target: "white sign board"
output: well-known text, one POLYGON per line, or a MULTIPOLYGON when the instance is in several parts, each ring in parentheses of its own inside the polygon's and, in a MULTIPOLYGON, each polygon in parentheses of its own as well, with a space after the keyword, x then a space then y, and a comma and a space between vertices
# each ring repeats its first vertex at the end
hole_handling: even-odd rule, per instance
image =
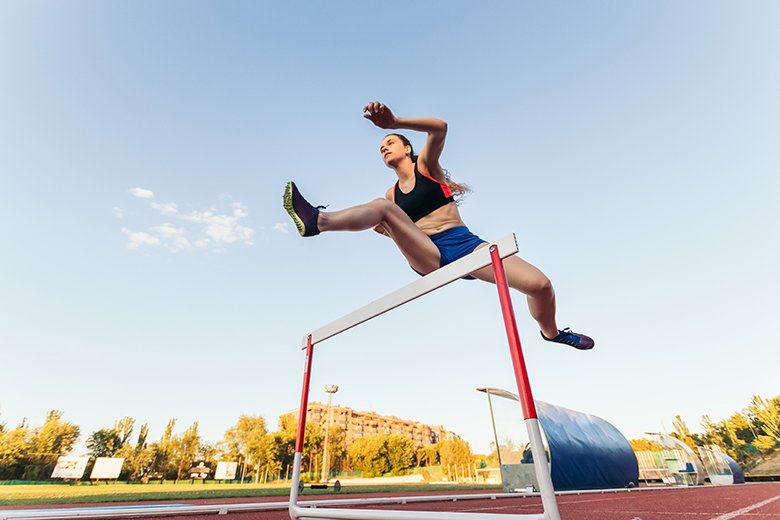
POLYGON ((90 477, 90 479, 118 479, 122 466, 125 459, 123 458, 98 457, 95 461, 90 477))
POLYGON ((71 479, 78 479, 82 478, 89 460, 89 457, 74 457, 60 456, 50 478, 71 479))
POLYGON ((227 462, 221 461, 217 463, 216 471, 214 477, 215 480, 234 480, 236 477, 236 475, 238 464, 237 462, 227 462))

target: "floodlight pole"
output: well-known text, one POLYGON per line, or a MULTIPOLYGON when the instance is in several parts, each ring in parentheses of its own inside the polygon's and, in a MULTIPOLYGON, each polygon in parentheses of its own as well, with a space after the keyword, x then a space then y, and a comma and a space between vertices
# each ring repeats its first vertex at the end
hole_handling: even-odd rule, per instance
POLYGON ((328 394, 328 402, 326 410, 326 428, 324 445, 322 473, 321 478, 321 482, 328 482, 329 466, 329 435, 331 424, 331 417, 332 413, 331 408, 333 394, 335 394, 338 390, 338 385, 326 385, 324 389, 328 394))
POLYGON ((498 246, 491 245, 489 250, 508 340, 514 370, 517 382, 519 395, 533 455, 535 472, 543 504, 545 519, 560 520, 560 515, 558 509, 548 464, 546 452, 543 445, 535 404, 530 386, 510 294, 502 259, 499 253, 498 246))
POLYGON ((497 435, 497 431, 494 416, 491 397, 489 391, 486 391, 488 399, 490 413, 494 436, 496 453, 499 466, 499 470, 501 470, 502 463, 501 458, 499 445, 499 441, 497 435))

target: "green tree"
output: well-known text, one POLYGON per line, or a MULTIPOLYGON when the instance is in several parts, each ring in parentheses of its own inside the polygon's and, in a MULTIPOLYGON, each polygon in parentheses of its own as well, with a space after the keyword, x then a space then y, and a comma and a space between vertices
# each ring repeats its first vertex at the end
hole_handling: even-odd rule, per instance
POLYGON ((123 471, 130 480, 140 480, 151 472, 155 457, 155 448, 147 444, 149 429, 147 422, 140 428, 136 444, 134 447, 129 443, 124 444, 116 455, 125 458, 123 467, 123 471))
POLYGON ((412 441, 402 434, 378 434, 363 437, 353 442, 347 449, 352 468, 363 472, 364 477, 377 477, 389 472, 395 475, 405 474, 413 465, 415 450, 412 441))
POLYGON ((63 412, 56 410, 50 410, 43 425, 30 431, 28 437, 29 450, 25 462, 26 466, 24 471, 29 479, 38 479, 48 475, 55 465, 58 458, 70 452, 80 436, 80 430, 78 426, 62 420, 63 412))
POLYGON ((180 479, 187 478, 189 469, 192 463, 196 460, 200 447, 201 440, 198 431, 198 423, 196 420, 192 425, 179 436, 175 437, 173 441, 173 462, 176 467, 176 478, 180 479))
MULTIPOLYGON (((305 467, 310 472, 318 473, 322 465, 322 448, 324 440, 324 434, 319 425, 309 420, 306 424, 303 450, 302 455, 302 467, 305 467)), ((315 478, 319 479, 319 474, 315 478)))
MULTIPOLYGON (((298 420, 293 414, 287 414, 280 417, 279 430, 269 436, 269 448, 267 461, 274 472, 286 471, 292 463, 297 436, 298 420)), ((324 449, 324 431, 318 424, 312 421, 307 421, 302 456, 302 471, 316 474, 314 478, 319 479, 323 461, 324 449)), ((331 471, 337 471, 344 470, 347 456, 346 445, 346 433, 336 424, 331 426, 328 448, 329 452, 329 466, 331 471)))
POLYGON ((241 415, 236 424, 225 432, 222 445, 228 455, 235 457, 247 456, 251 453, 257 453, 261 448, 263 437, 267 436, 267 429, 265 419, 259 416, 253 416, 241 415))
POLYGON ((281 416, 279 430, 270 435, 270 445, 269 452, 276 463, 274 466, 285 472, 289 472, 294 459, 294 454, 297 431, 297 422, 291 414, 281 416))
POLYGON ((172 418, 167 423, 162 436, 158 442, 152 444, 152 448, 154 455, 152 467, 154 472, 160 472, 166 478, 176 478, 176 469, 173 461, 174 449, 174 437, 173 432, 176 423, 176 419, 172 418))
POLYGON ((122 440, 115 430, 111 429, 101 429, 92 433, 87 439, 86 446, 93 457, 113 457, 122 447, 122 440))
POLYGON ((480 465, 480 467, 486 467, 495 468, 499 466, 498 459, 498 451, 495 442, 490 442, 490 449, 489 453, 485 457, 485 466, 480 465))
POLYGON ((32 441, 35 451, 41 454, 54 457, 54 459, 67 453, 71 450, 77 441, 80 435, 80 431, 79 427, 71 423, 66 422, 62 420, 63 412, 56 410, 51 410, 47 415, 46 419, 43 425, 32 432, 32 441))
POLYGON ((411 440, 407 437, 401 434, 394 434, 387 436, 385 441, 388 464, 393 475, 399 475, 406 474, 412 466, 414 460, 415 448, 411 440))
POLYGON ((755 439, 754 430, 747 417, 737 412, 727 419, 715 423, 707 416, 703 416, 701 424, 704 433, 701 437, 701 444, 715 444, 739 463, 748 467, 752 465, 759 451, 752 443, 755 439))
POLYGON ((416 453, 417 462, 418 466, 431 466, 439 464, 439 454, 438 447, 435 443, 430 445, 424 446, 418 449, 416 453))
POLYGON ((773 437, 759 434, 753 444, 760 452, 769 453, 776 451, 779 445, 777 440, 773 437))
POLYGON ((634 451, 663 451, 664 447, 657 442, 652 440, 644 438, 638 439, 632 439, 628 441, 634 451))
POLYGON ((133 432, 134 431, 135 419, 129 417, 125 417, 116 421, 113 428, 120 440, 120 443, 122 446, 130 443, 130 439, 133 432))
POLYGON ((269 455, 273 453, 273 441, 268 435, 265 419, 259 416, 241 415, 234 426, 227 430, 220 445, 225 456, 239 462, 239 466, 243 472, 245 466, 249 471, 253 467, 257 468, 261 467, 265 468, 269 461, 269 455))
POLYGON ((391 470, 387 455, 386 435, 372 435, 360 438, 354 441, 348 448, 348 452, 352 468, 363 472, 363 477, 375 477, 380 476, 391 470))
POLYGON ((703 444, 701 438, 697 435, 691 433, 687 425, 681 416, 677 415, 672 423, 674 430, 670 435, 683 442, 693 449, 703 444))
POLYGON ((347 453, 346 448, 346 433, 342 426, 335 424, 331 426, 329 434, 328 445, 329 473, 343 471, 346 460, 347 453))
POLYGON ((452 440, 441 441, 436 445, 440 455, 440 459, 442 466, 451 465, 470 465, 473 460, 473 453, 468 443, 460 438, 456 438, 452 440))
POLYGON ((18 478, 21 474, 23 462, 27 459, 29 448, 27 440, 30 431, 25 419, 20 425, 13 429, 6 429, 5 425, 0 432, 0 480, 7 480, 18 478))
POLYGON ((211 461, 216 460, 220 452, 216 445, 213 443, 201 440, 201 443, 198 449, 197 459, 207 461, 211 461))
MULTIPOLYGON (((269 436, 269 450, 268 461, 270 470, 277 472, 284 471, 292 464, 296 442, 298 420, 291 414, 280 417, 280 429, 269 436)), ((304 443, 302 455, 302 471, 312 473, 315 479, 321 478, 325 445, 325 431, 317 422, 309 421, 306 424, 304 443)), ((346 435, 342 428, 335 424, 331 426, 328 445, 329 472, 335 472, 344 470, 346 456, 346 435)))
POLYGON ((764 451, 776 449, 780 444, 780 396, 770 399, 766 399, 756 395, 752 399, 751 404, 748 408, 748 415, 754 419, 756 428, 760 433, 757 437, 757 441, 758 447, 764 451))
POLYGON ((125 459, 123 465, 119 478, 124 480, 133 475, 133 470, 129 469, 133 464, 133 457, 135 453, 130 438, 134 429, 135 421, 132 417, 125 417, 114 422, 113 428, 103 428, 92 433, 88 438, 86 442, 86 446, 93 457, 117 457, 125 459))

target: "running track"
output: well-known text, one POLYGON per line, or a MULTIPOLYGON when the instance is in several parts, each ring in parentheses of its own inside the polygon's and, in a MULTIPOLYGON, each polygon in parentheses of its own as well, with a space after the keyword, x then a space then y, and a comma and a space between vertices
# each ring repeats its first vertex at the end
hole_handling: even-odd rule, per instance
MULTIPOLYGON (((638 517, 642 520, 729 520, 733 519, 780 520, 780 483, 771 482, 732 486, 667 489, 561 495, 557 498, 562 520, 631 520, 638 517)), ((504 514, 513 513, 517 514, 541 512, 541 501, 536 497, 516 498, 412 503, 408 504, 376 505, 371 509, 393 509, 439 511, 460 511, 504 514)), ((220 516, 210 515, 187 516, 183 515, 157 516, 153 520, 209 520, 289 520, 289 513, 285 510, 233 513, 220 516)), ((223 499, 188 501, 187 504, 279 502, 283 497, 223 499)), ((384 496, 393 496, 388 494, 372 494, 360 495, 350 494, 337 497, 342 499, 384 496)), ((322 500, 329 497, 319 495, 302 498, 322 500)), ((26 508, 0 506, 7 513, 11 509, 17 510, 26 508)), ((158 502, 149 505, 162 505, 158 502)))

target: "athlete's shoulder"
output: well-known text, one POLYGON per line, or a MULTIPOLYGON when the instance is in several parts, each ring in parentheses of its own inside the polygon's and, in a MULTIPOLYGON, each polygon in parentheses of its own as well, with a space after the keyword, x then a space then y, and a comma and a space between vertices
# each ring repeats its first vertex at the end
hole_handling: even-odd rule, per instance
POLYGON ((415 173, 422 176, 433 180, 441 184, 446 182, 446 177, 442 168, 437 164, 434 168, 430 167, 423 160, 418 160, 415 164, 415 173))

